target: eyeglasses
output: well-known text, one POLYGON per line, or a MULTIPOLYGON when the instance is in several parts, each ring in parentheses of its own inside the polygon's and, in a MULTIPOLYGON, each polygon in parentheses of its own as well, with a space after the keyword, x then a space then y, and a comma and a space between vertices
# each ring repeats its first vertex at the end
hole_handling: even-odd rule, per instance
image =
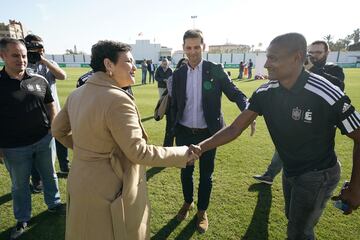
POLYGON ((310 56, 311 55, 315 54, 319 55, 324 53, 324 51, 310 51, 308 52, 310 56))

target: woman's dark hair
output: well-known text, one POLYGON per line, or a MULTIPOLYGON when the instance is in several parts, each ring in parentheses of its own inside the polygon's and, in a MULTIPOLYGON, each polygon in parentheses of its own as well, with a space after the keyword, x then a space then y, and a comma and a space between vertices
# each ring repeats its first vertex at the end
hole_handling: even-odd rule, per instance
POLYGON ((131 46, 127 44, 119 42, 106 40, 102 40, 92 46, 91 53, 91 60, 90 65, 94 72, 100 71, 105 72, 106 72, 106 68, 104 64, 104 59, 107 58, 116 65, 118 59, 119 53, 131 51, 131 46))
POLYGON ((180 68, 184 63, 185 60, 187 60, 187 58, 181 58, 178 62, 176 66, 176 69, 180 68))

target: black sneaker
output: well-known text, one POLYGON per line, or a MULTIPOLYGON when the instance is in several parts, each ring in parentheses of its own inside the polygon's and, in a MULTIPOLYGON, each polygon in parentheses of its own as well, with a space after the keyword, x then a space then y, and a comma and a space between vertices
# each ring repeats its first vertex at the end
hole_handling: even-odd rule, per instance
POLYGON ((69 168, 63 168, 65 169, 60 169, 59 173, 64 175, 68 175, 68 174, 70 170, 69 168))
POLYGON ((19 238, 25 231, 27 227, 27 222, 18 222, 16 226, 12 229, 10 237, 10 240, 14 240, 19 238))
POLYGON ((42 181, 41 181, 34 183, 34 181, 31 185, 30 183, 30 188, 32 192, 32 193, 36 194, 44 192, 43 191, 43 186, 42 181))
POLYGON ((271 185, 273 184, 273 178, 271 176, 263 174, 264 175, 254 175, 253 178, 263 183, 271 185))
POLYGON ((49 212, 55 214, 56 214, 60 216, 65 216, 66 214, 66 204, 61 203, 55 206, 56 207, 48 208, 48 210, 49 212))

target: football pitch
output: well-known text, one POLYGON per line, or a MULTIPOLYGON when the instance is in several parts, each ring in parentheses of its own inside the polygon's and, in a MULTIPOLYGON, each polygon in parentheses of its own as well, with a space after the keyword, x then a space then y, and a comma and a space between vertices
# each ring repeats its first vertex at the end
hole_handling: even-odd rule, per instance
MULTIPOLYGON (((148 180, 148 190, 152 208, 150 226, 152 239, 247 239, 251 240, 272 239, 285 239, 287 221, 284 214, 284 203, 281 185, 281 174, 276 178, 272 186, 260 184, 253 179, 252 175, 263 173, 270 161, 275 150, 262 117, 258 117, 257 122, 257 130, 254 136, 250 137, 250 129, 246 130, 239 138, 229 144, 218 148, 217 153, 213 178, 213 188, 208 212, 209 222, 209 230, 203 235, 198 234, 195 227, 195 220, 196 210, 192 211, 189 218, 180 223, 176 221, 175 215, 183 203, 180 179, 180 170, 176 168, 148 168, 147 172, 148 180)), ((343 239, 355 240, 360 238, 360 209, 349 216, 344 215, 329 201, 321 218, 315 229, 318 239, 334 240, 343 239)), ((54 216, 47 212, 42 194, 32 194, 32 218, 29 229, 20 239, 39 240, 64 240, 65 224, 65 217, 54 216)), ((149 144, 161 145, 163 141, 165 125, 165 119, 158 122, 152 118, 155 105, 158 99, 157 84, 140 85, 141 81, 141 70, 137 70, 136 75, 136 83, 133 87, 133 91, 143 124, 149 136, 149 144)), ((0 240, 8 239, 11 228, 16 224, 12 209, 11 184, 8 173, 2 163, 0 167, 0 240)), ((337 130, 336 141, 336 151, 342 166, 341 179, 335 193, 338 193, 343 182, 349 179, 351 174, 353 142, 337 130)), ((345 90, 356 109, 360 111, 360 68, 356 69, 345 69, 345 90)), ((65 68, 68 76, 67 80, 56 82, 62 105, 70 92, 74 90, 78 77, 90 69, 83 68, 65 68)), ((223 96, 222 101, 222 109, 228 125, 240 113, 236 105, 223 96)), ((256 88, 267 80, 247 80, 234 80, 235 84, 249 97, 256 88)), ((66 178, 59 178, 59 183, 62 201, 66 200, 66 178)), ((195 199, 197 199, 197 188, 199 176, 197 163, 194 178, 195 188, 195 199)), ((238 69, 228 69, 231 73, 231 77, 235 78, 238 73, 238 69)))

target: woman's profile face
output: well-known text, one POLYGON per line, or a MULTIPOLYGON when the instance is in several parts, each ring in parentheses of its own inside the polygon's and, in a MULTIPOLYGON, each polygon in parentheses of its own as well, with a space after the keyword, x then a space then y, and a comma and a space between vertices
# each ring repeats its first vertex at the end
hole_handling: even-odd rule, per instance
POLYGON ((123 52, 119 54, 117 63, 113 65, 112 76, 112 78, 116 80, 120 87, 126 87, 134 84, 135 82, 135 75, 136 67, 134 64, 134 60, 132 55, 130 51, 128 52, 123 52))

